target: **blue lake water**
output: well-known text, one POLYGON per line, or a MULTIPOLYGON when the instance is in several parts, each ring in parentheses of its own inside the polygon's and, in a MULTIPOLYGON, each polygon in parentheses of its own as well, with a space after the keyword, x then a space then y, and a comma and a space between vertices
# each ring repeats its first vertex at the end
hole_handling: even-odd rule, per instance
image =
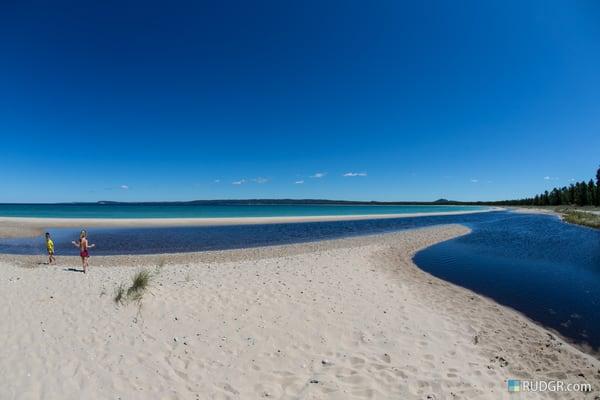
MULTIPOLYGON (((395 231, 451 223, 463 224, 473 229, 471 234, 432 246, 418 253, 414 259, 418 267, 443 279, 473 290, 520 311, 529 317, 579 343, 587 343, 596 348, 600 348, 600 231, 567 224, 552 216, 511 213, 502 211, 475 214, 398 218, 355 221, 342 221, 286 224, 160 228, 105 228, 89 229, 90 241, 97 245, 91 255, 132 254, 150 254, 239 248, 305 242, 395 231)), ((44 239, 40 238, 0 239, 0 252, 19 254, 44 254, 44 239)), ((69 243, 77 237, 78 229, 56 229, 51 231, 54 238, 57 255, 76 255, 78 250, 69 243)))
POLYGON ((438 277, 485 295, 503 304, 518 310, 532 319, 557 331, 564 336, 578 343, 587 343, 597 350, 600 348, 600 230, 566 224, 555 217, 549 216, 503 213, 466 224, 474 230, 471 234, 437 244, 419 252, 414 258, 415 263, 424 270, 438 277))
POLYGON ((311 205, 200 205, 186 204, 182 205, 172 204, 165 205, 153 204, 0 204, 0 216, 9 217, 66 218, 210 218, 233 217, 275 217, 298 216, 349 215, 394 214, 444 212, 480 210, 488 207, 472 206, 430 205, 326 205, 319 204, 311 205))

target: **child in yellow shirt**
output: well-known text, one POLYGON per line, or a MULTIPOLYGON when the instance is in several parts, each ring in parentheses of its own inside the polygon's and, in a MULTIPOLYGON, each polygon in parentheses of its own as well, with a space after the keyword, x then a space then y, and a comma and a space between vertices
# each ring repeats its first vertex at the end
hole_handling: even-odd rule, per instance
POLYGON ((48 255, 49 257, 49 262, 47 263, 51 264, 55 261, 54 252, 54 244, 50 236, 50 233, 46 232, 45 235, 46 242, 48 255))

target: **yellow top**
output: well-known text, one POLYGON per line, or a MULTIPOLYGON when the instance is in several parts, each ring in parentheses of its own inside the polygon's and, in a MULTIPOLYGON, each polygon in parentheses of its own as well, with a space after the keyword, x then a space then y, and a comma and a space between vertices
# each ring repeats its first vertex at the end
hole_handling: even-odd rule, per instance
POLYGON ((48 239, 47 242, 47 250, 50 252, 54 252, 54 244, 52 240, 50 239, 48 239))

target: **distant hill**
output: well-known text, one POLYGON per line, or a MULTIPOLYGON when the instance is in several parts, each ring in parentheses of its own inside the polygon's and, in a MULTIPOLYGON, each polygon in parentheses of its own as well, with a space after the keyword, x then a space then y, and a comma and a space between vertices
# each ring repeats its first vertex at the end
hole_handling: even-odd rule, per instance
MULTIPOLYGON (((433 201, 360 201, 340 200, 318 199, 224 199, 202 200, 180 201, 131 202, 124 202, 107 200, 103 200, 95 202, 71 202, 49 203, 30 203, 34 204, 84 205, 129 205, 133 206, 138 205, 238 205, 477 205, 481 206, 488 205, 504 205, 511 204, 513 201, 470 201, 472 202, 449 200, 443 198, 433 201)), ((19 203, 0 203, 1 205, 17 204, 19 203)))
POLYGON ((415 201, 382 202, 378 201, 356 201, 340 200, 318 199, 217 199, 213 200, 172 201, 166 202, 122 202, 105 200, 94 203, 69 203, 72 204, 89 204, 112 205, 421 205, 444 204, 466 204, 455 201, 450 201, 446 199, 440 199, 433 202, 415 201))

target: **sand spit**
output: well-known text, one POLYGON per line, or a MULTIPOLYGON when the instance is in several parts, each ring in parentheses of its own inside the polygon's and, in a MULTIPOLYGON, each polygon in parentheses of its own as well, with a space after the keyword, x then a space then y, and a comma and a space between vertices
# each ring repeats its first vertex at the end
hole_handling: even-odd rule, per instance
POLYGON ((55 266, 37 265, 33 257, 3 256, 0 260, 0 399, 264 399, 507 399, 506 378, 560 379, 569 382, 588 382, 594 386, 594 393, 525 394, 527 399, 550 398, 571 399, 594 398, 600 386, 600 362, 570 345, 511 310, 475 294, 426 274, 411 262, 413 254, 423 247, 469 232, 457 224, 374 236, 262 248, 159 256, 93 257, 88 275, 68 270, 79 265, 76 257, 61 257, 55 266), (114 302, 115 289, 144 267, 154 274, 142 301, 119 305, 114 302))
POLYGON ((209 218, 86 218, 38 218, 16 217, 0 217, 0 237, 35 236, 43 233, 43 229, 64 227, 79 228, 102 227, 161 227, 196 226, 248 225, 311 222, 344 221, 378 219, 403 218, 412 217, 469 214, 502 210, 497 207, 491 207, 487 209, 466 211, 423 213, 388 214, 342 215, 318 216, 262 217, 209 218))

